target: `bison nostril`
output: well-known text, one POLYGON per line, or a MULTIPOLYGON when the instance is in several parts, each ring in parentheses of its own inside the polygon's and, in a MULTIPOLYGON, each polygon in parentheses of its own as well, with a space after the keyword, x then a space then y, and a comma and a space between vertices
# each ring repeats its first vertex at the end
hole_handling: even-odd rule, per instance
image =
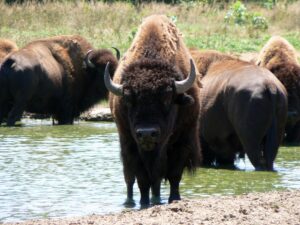
POLYGON ((139 128, 137 131, 136 129, 136 134, 137 138, 142 138, 143 137, 143 133, 139 128))
POLYGON ((146 139, 150 138, 155 139, 159 137, 160 135, 160 129, 153 127, 149 127, 145 128, 140 128, 136 129, 136 136, 138 139, 142 139, 146 138, 146 139))
POLYGON ((151 132, 151 136, 152 138, 156 138, 159 137, 160 133, 159 130, 155 130, 151 132))

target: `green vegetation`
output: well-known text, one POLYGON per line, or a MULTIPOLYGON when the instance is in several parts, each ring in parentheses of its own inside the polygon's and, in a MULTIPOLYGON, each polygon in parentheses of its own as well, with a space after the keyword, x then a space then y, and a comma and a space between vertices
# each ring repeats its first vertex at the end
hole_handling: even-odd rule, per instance
POLYGON ((183 35, 188 46, 203 49, 214 49, 227 52, 239 52, 259 51, 271 35, 280 35, 286 38, 299 50, 300 46, 300 1, 294 2, 269 0, 244 2, 208 0, 188 1, 172 1, 180 4, 148 3, 141 4, 137 7, 127 1, 66 1, 39 1, 29 2, 25 1, 21 4, 7 4, 2 0, 0 4, 1 15, 0 20, 0 37, 15 40, 20 47, 35 39, 65 34, 78 34, 84 36, 97 48, 114 46, 119 48, 123 54, 129 46, 139 25, 144 17, 156 13, 168 15, 176 23, 183 35))

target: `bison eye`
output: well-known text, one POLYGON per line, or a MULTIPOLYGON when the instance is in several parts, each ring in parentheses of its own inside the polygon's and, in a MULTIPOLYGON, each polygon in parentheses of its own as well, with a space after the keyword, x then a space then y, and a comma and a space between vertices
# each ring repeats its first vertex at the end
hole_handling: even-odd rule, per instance
POLYGON ((124 90, 123 96, 125 104, 129 107, 132 107, 134 103, 134 97, 131 91, 129 90, 124 90))
POLYGON ((163 100, 163 104, 165 107, 169 107, 171 105, 172 101, 172 96, 167 96, 169 97, 165 97, 163 100))
POLYGON ((162 98, 161 99, 163 106, 165 112, 169 111, 170 107, 171 109, 171 105, 173 102, 173 93, 171 92, 166 92, 162 98))

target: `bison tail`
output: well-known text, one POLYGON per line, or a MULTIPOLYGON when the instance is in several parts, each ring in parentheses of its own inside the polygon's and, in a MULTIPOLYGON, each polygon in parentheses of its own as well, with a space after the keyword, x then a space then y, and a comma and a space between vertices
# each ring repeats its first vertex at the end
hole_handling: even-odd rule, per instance
POLYGON ((271 124, 267 131, 263 155, 264 155, 265 163, 267 171, 268 170, 273 170, 273 163, 276 157, 279 145, 278 138, 277 139, 278 126, 276 116, 276 100, 274 94, 270 93, 271 100, 273 109, 272 111, 272 115, 271 124))

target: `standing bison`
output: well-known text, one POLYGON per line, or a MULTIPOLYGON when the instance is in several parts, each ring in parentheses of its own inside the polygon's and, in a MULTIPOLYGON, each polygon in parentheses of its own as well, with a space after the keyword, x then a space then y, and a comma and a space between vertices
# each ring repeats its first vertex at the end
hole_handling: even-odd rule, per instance
POLYGON ((107 94, 103 79, 106 62, 108 62, 112 65, 110 71, 113 74, 117 66, 117 60, 109 50, 102 50, 88 51, 93 49, 91 45, 83 38, 79 36, 60 36, 51 38, 33 41, 21 49, 13 53, 4 61, 0 71, 0 83, 2 91, 0 98, 0 125, 4 116, 7 117, 7 125, 10 126, 14 125, 16 121, 20 119, 24 110, 34 113, 45 114, 51 114, 58 122, 58 124, 72 124, 75 117, 78 117, 80 113, 87 109, 100 100, 105 98, 107 94))
POLYGON ((166 16, 154 15, 145 19, 139 29, 131 46, 121 61, 112 81, 110 78, 107 65, 105 76, 106 86, 111 93, 109 99, 111 110, 118 128, 120 141, 124 175, 127 187, 127 203, 133 203, 133 186, 136 178, 141 194, 140 205, 146 205, 150 204, 149 195, 150 187, 152 192, 152 203, 160 203, 160 185, 163 178, 167 179, 170 183, 170 189, 169 202, 180 199, 179 186, 184 168, 194 169, 200 160, 200 148, 198 136, 199 98, 199 84, 197 76, 197 70, 177 28, 166 16))
POLYGON ((0 65, 1 65, 3 61, 8 54, 17 50, 18 48, 16 44, 12 41, 7 39, 0 39, 0 65))
POLYGON ((285 89, 275 76, 267 70, 251 64, 214 51, 202 52, 191 51, 192 55, 197 63, 198 70, 205 72, 202 80, 203 88, 200 95, 201 106, 200 121, 200 135, 203 153, 203 163, 207 165, 234 165, 234 160, 238 154, 241 158, 246 153, 256 170, 273 170, 273 165, 283 134, 287 111, 287 102, 285 89))
POLYGON ((286 126, 286 136, 285 141, 288 143, 300 144, 300 66, 297 60, 297 56, 296 52, 294 48, 288 41, 281 37, 275 36, 270 39, 261 51, 258 59, 257 64, 270 70, 283 84, 287 90, 288 94, 288 118, 286 126))

